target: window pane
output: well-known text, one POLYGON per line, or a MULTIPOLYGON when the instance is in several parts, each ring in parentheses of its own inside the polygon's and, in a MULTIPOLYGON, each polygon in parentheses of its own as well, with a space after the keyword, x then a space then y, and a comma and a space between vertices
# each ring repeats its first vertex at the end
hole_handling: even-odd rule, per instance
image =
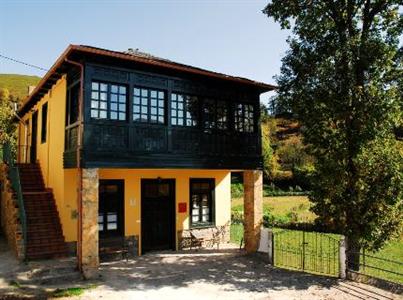
POLYGON ((107 216, 107 221, 110 222, 117 222, 117 214, 115 213, 108 213, 107 216))
POLYGON ((117 223, 108 223, 107 226, 108 228, 106 229, 111 230, 116 230, 117 228, 117 223))
POLYGON ((116 85, 111 85, 111 92, 114 93, 118 93, 118 86, 116 85))
POLYGON ((91 117, 93 118, 97 118, 98 116, 98 111, 96 110, 91 110, 91 117))
POLYGON ((101 83, 100 86, 100 90, 103 91, 107 91, 107 84, 101 83))
POLYGON ((108 118, 107 117, 107 115, 106 111, 100 111, 99 114, 99 118, 104 119, 108 118))
POLYGON ((99 90, 99 83, 95 82, 92 82, 92 90, 99 90))

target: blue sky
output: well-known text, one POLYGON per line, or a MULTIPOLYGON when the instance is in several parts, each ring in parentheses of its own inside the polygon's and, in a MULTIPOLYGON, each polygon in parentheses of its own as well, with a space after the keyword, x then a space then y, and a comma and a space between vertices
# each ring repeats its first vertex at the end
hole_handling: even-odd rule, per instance
MULTIPOLYGON (((70 0, 66 1, 52 0, 0 0, 0 53, 45 68, 49 68, 68 44, 84 44, 121 51, 133 48, 176 61, 232 75, 240 76, 269 83, 274 83, 273 76, 279 73, 281 59, 287 48, 286 39, 289 32, 280 30, 279 26, 261 12, 268 0, 226 0, 218 1, 206 0, 202 1, 196 0, 158 0, 103 0, 70 0)), ((43 76, 45 72, 0 59, 0 73, 10 73, 29 74, 43 76)))

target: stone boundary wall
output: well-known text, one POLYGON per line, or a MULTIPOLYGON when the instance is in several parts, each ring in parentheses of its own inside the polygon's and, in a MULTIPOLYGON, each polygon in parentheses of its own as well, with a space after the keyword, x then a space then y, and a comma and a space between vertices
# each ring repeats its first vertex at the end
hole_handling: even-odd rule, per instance
POLYGON ((8 168, 6 164, 1 164, 0 167, 1 200, 0 207, 1 205, 1 227, 4 234, 7 240, 9 246, 12 251, 19 260, 24 260, 24 244, 22 231, 22 227, 20 222, 19 217, 18 205, 16 200, 13 195, 13 191, 10 180, 8 178, 8 168))
POLYGON ((403 285, 378 278, 373 277, 353 271, 347 270, 346 273, 346 278, 350 280, 354 281, 371 285, 379 288, 385 290, 401 295, 403 294, 403 285))

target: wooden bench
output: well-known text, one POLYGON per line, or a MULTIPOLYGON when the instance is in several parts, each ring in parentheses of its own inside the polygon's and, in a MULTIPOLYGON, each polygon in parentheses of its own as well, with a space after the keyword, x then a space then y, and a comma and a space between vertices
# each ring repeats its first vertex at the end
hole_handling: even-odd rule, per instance
POLYGON ((191 249, 195 248, 198 249, 205 246, 212 248, 216 245, 218 250, 222 241, 223 241, 229 227, 229 223, 221 226, 210 227, 210 228, 202 229, 203 234, 199 233, 200 229, 190 229, 182 231, 182 235, 181 248, 187 248, 191 249), (210 229, 211 233, 206 236, 205 231, 210 229))
POLYGON ((99 242, 99 249, 100 257, 103 256, 121 255, 121 259, 125 258, 127 262, 128 260, 128 245, 124 237, 112 237, 108 238, 101 238, 99 242))

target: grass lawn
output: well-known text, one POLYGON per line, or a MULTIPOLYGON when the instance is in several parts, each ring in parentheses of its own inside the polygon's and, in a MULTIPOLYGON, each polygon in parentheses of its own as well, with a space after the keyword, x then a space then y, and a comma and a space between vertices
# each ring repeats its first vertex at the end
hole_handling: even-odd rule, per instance
MULTIPOLYGON (((375 269, 380 268, 403 274, 403 237, 397 241, 391 241, 382 249, 376 253, 365 253, 368 255, 380 258, 379 259, 366 256, 365 264, 376 268, 362 267, 360 272, 376 277, 392 281, 403 283, 403 276, 389 273, 375 269), (402 264, 380 260, 384 259, 401 262, 402 264)), ((278 197, 264 197, 264 211, 270 211, 271 214, 279 218, 286 216, 292 211, 299 222, 310 222, 314 220, 315 215, 309 211, 310 203, 306 196, 282 196, 278 197)), ((281 266, 292 265, 299 269, 301 253, 297 251, 293 254, 293 247, 283 242, 283 247, 281 255, 277 255, 277 265, 281 266)), ((318 272, 324 268, 330 271, 330 273, 336 273, 338 269, 338 265, 332 259, 330 265, 323 265, 326 260, 324 259, 315 260, 311 257, 306 259, 308 269, 318 272)), ((243 228, 242 224, 231 224, 231 241, 235 243, 239 244, 243 236, 243 228)), ((232 211, 243 211, 243 198, 236 198, 232 200, 232 211)), ((290 240, 300 239, 300 235, 297 231, 294 237, 290 237, 290 240)), ((308 234, 306 237, 313 243, 313 238, 308 234)), ((325 245, 332 248, 333 246, 330 242, 325 245)), ((331 235, 335 238, 339 237, 336 235, 331 235)), ((274 231, 280 231, 275 228, 274 231)))
POLYGON ((365 269, 361 267, 361 272, 372 276, 386 279, 392 281, 399 282, 403 284, 403 237, 401 239, 397 241, 392 241, 387 244, 384 248, 379 251, 375 253, 367 253, 365 254, 374 257, 370 257, 366 256, 365 264, 376 268, 372 268, 366 267, 365 269), (376 269, 377 268, 384 269, 392 271, 398 273, 402 274, 402 275, 393 274, 376 269), (391 262, 391 261, 396 261, 401 263, 391 262), (382 259, 390 260, 390 261, 386 261, 382 259))
MULTIPOLYGON (((274 216, 278 217, 285 216, 291 212, 296 213, 297 221, 302 222, 310 222, 314 220, 315 216, 309 209, 311 204, 309 201, 307 196, 280 196, 278 197, 264 197, 263 203, 264 207, 264 211, 270 211, 274 216)), ((232 211, 243 211, 243 198, 232 199, 232 211)))

